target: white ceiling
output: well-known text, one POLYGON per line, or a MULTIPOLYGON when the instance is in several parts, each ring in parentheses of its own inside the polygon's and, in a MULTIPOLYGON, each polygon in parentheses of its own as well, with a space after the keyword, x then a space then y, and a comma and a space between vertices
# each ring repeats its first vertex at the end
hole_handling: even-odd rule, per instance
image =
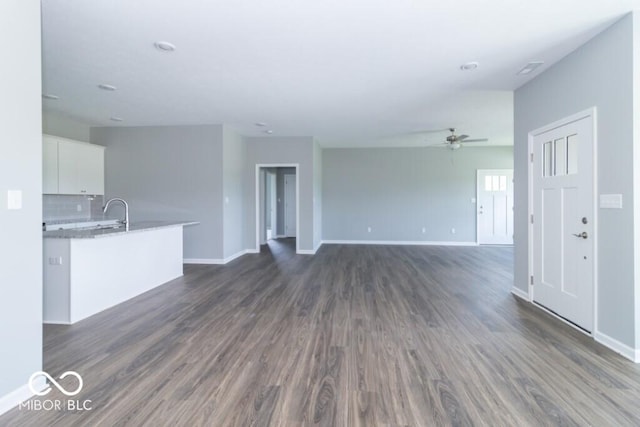
POLYGON ((273 129, 273 135, 313 135, 325 146, 420 145, 441 140, 447 134, 414 134, 418 131, 454 127, 474 138, 488 137, 493 144, 511 144, 513 132, 513 91, 634 8, 639 0, 449 0, 232 0, 42 0, 43 38, 43 92, 61 97, 55 101, 43 99, 44 109, 95 126, 127 126, 225 123, 235 126, 243 135, 264 135, 265 129, 273 129), (529 61, 545 61, 545 65, 527 77, 515 74, 529 61), (162 40, 176 44, 177 51, 168 54, 154 49, 154 42, 162 40), (475 60, 481 64, 476 71, 460 71, 460 64, 475 60), (116 92, 101 91, 96 85, 103 83, 117 86, 116 92), (123 123, 112 122, 110 116, 123 117, 123 123), (255 127, 255 122, 267 122, 267 128, 255 127))

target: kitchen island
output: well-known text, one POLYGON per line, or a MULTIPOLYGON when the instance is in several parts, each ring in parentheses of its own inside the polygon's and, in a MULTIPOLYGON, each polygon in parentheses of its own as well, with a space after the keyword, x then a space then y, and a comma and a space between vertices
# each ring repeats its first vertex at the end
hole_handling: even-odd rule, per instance
POLYGON ((132 223, 128 231, 123 228, 98 228, 86 229, 80 228, 48 231, 44 231, 44 323, 71 324, 118 304, 183 275, 183 227, 198 224, 192 222, 147 221, 132 223))

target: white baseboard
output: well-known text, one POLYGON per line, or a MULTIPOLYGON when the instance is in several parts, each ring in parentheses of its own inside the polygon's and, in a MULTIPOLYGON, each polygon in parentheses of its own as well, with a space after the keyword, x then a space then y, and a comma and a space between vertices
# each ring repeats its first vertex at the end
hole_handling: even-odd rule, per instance
POLYGON ((250 253, 256 253, 256 250, 243 250, 224 259, 205 259, 189 258, 185 258, 183 261, 184 264, 195 264, 216 265, 223 265, 228 263, 245 254, 250 253))
POLYGON ((391 241, 383 240, 385 241, 375 240, 323 240, 322 243, 325 244, 370 245, 400 245, 423 246, 479 246, 475 241, 408 241, 391 241))
POLYGON ((259 250, 255 249, 247 249, 246 248, 245 253, 250 254, 255 254, 259 253, 259 250))
POLYGON ((522 290, 514 286, 514 287, 511 288, 511 293, 520 298, 528 302, 531 302, 531 299, 528 293, 528 292, 522 290))
MULTIPOLYGON (((0 415, 7 412, 17 406, 21 403, 29 399, 34 395, 29 386, 29 384, 25 384, 19 388, 0 398, 0 415)), ((44 377, 38 377, 32 384, 37 391, 42 391, 48 386, 44 377)))
POLYGON ((594 339, 598 342, 604 345, 619 354, 635 363, 640 363, 640 349, 635 349, 603 333, 596 331, 594 334, 594 339))

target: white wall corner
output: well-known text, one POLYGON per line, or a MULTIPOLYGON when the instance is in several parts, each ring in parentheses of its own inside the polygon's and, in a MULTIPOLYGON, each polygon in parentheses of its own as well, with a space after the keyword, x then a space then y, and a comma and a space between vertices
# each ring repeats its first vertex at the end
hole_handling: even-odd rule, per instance
POLYGON ((305 249, 300 249, 296 251, 296 254, 309 255, 315 255, 316 251, 316 249, 311 250, 305 249))
POLYGON ((256 250, 243 250, 224 259, 209 259, 187 258, 183 259, 183 264, 193 264, 214 265, 222 265, 226 264, 247 253, 251 253, 256 250))
POLYGON ((528 302, 531 302, 531 299, 528 293, 528 292, 522 290, 514 286, 514 287, 511 288, 511 293, 517 297, 522 299, 528 302))
MULTIPOLYGON (((34 394, 28 384, 26 384, 6 395, 1 397, 0 398, 0 415, 1 415, 16 407, 21 403, 29 399, 34 396, 34 394)), ((48 386, 44 377, 37 377, 32 384, 33 388, 37 391, 42 391, 48 386)))
POLYGON ((640 363, 640 349, 635 349, 599 331, 595 331, 594 335, 594 339, 598 342, 602 344, 610 349, 635 363, 640 363))
POLYGON ((228 257, 224 259, 222 263, 225 264, 226 264, 238 258, 247 253, 247 250, 242 250, 235 254, 228 257))

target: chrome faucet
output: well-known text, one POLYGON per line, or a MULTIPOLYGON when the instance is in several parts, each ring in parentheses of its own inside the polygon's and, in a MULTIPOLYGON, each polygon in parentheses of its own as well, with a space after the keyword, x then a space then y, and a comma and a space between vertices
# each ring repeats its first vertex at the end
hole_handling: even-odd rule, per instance
POLYGON ((116 202, 120 202, 123 204, 125 211, 125 215, 123 223, 125 226, 125 230, 129 232, 129 209, 128 204, 124 199, 118 198, 113 198, 109 200, 108 200, 104 206, 103 209, 103 213, 106 213, 111 203, 115 201, 116 202))

